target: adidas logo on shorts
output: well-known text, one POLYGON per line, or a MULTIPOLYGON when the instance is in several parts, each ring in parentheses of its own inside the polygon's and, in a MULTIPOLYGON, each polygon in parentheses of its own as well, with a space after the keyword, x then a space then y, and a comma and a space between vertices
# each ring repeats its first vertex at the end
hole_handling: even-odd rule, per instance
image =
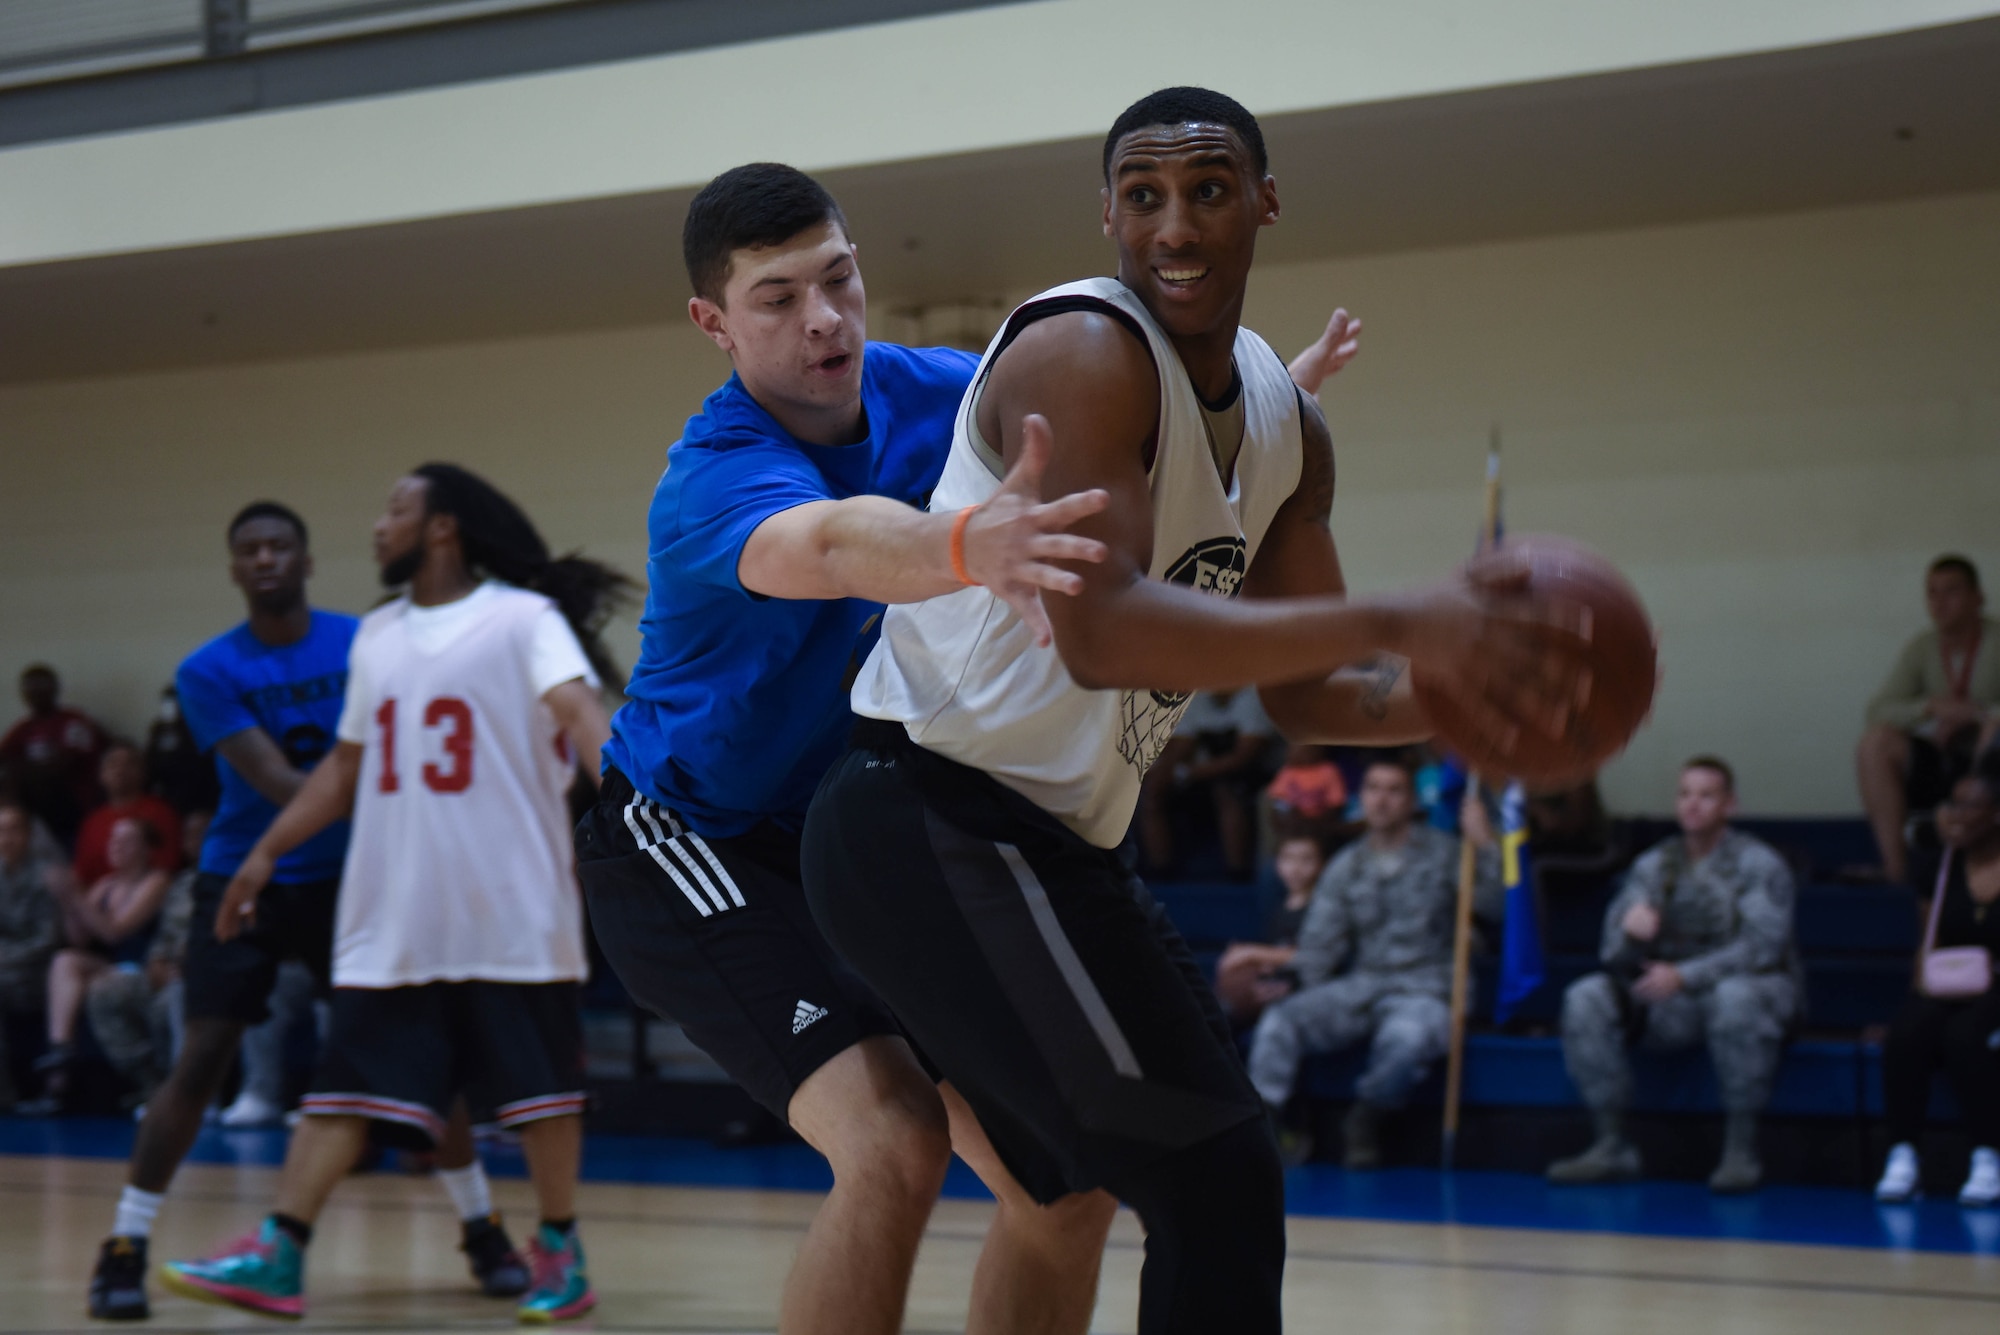
POLYGON ((795 1036, 811 1025, 829 1014, 827 1008, 816 1006, 804 1000, 799 1000, 796 1006, 792 1024, 792 1032, 795 1036))

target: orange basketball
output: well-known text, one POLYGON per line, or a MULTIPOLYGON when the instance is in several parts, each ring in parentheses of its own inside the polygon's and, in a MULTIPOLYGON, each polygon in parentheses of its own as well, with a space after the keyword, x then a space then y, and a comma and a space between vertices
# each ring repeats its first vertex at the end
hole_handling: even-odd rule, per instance
POLYGON ((1578 541, 1554 535, 1534 534, 1508 538, 1499 550, 1527 563, 1529 592, 1589 607, 1591 614, 1591 688, 1586 706, 1573 714, 1561 738, 1534 727, 1523 727, 1511 754, 1504 754, 1472 725, 1465 709, 1420 668, 1412 667, 1412 683, 1418 702, 1436 727, 1439 740, 1461 755, 1479 775, 1489 779, 1514 778, 1532 787, 1551 788, 1583 782, 1626 746, 1650 711, 1657 679, 1656 636, 1638 593, 1607 559, 1578 541))

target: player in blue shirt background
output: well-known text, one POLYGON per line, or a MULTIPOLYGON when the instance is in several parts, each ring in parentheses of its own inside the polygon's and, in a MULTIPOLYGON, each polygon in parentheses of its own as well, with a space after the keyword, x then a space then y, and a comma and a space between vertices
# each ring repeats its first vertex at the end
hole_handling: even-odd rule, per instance
MULTIPOLYGON (((172 1072, 145 1106, 111 1236, 105 1239, 89 1289, 92 1317, 139 1321, 150 1315, 144 1280, 148 1239, 161 1200, 229 1071, 246 1027, 263 1021, 281 962, 297 958, 311 970, 322 993, 328 984, 338 882, 348 841, 345 821, 329 828, 282 859, 261 902, 255 928, 225 943, 212 930, 223 891, 252 846, 331 746, 345 696, 349 648, 359 623, 354 617, 309 606, 305 586, 313 570, 305 522, 288 507, 263 500, 241 509, 227 527, 231 579, 244 594, 249 618, 191 653, 178 669, 175 688, 198 747, 214 752, 222 794, 200 854, 183 972, 185 1035, 172 1072)), ((526 1289, 527 1270, 491 1213, 490 1203, 466 1224, 464 1244, 482 1286, 499 1297, 526 1289)), ((452 1195, 486 1196, 484 1177, 472 1155, 468 1130, 461 1125, 458 1141, 441 1159, 461 1165, 441 1173, 452 1195)))
MULTIPOLYGON (((857 252, 835 200, 813 179, 780 164, 751 164, 718 176, 692 201, 683 234, 693 320, 735 367, 673 446, 648 514, 649 582, 640 659, 612 728, 599 804, 578 826, 577 855, 595 933, 622 982, 640 1003, 674 1020, 746 1090, 829 1158, 836 1184, 803 1240, 784 1294, 779 1330, 869 1335, 899 1330, 913 1258, 953 1149, 981 1174, 1000 1202, 975 1276, 969 1331, 1083 1331, 1094 1303, 1099 1254, 1115 1205, 1103 1192, 1038 1207, 1009 1176, 960 1099, 933 1084, 887 1010, 824 942, 803 900, 798 838, 811 797, 853 726, 847 690, 874 642, 883 604, 926 600, 977 583, 991 587, 1047 640, 1041 592, 1074 593, 1081 580, 1050 561, 1102 559, 1103 546, 1064 531, 1105 504, 1101 491, 1038 502, 1050 442, 1044 425, 1031 418, 1024 456, 989 503, 957 516, 925 513, 977 356, 868 341, 857 252)), ((1311 388, 1353 354, 1353 325, 1342 311, 1300 362, 1311 388)))

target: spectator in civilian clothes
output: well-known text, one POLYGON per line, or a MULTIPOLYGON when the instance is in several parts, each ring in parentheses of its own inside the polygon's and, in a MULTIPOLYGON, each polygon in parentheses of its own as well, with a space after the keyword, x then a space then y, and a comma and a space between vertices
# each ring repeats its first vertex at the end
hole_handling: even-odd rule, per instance
MULTIPOLYGON (((134 1085, 136 1103, 145 1103, 168 1070, 178 1046, 180 974, 193 909, 192 886, 198 873, 191 867, 178 873, 167 891, 143 965, 124 965, 99 973, 87 990, 85 1008, 91 1027, 111 1064, 134 1085)), ((184 844, 198 849, 205 834, 211 813, 197 810, 186 816, 182 831, 184 844)))
POLYGON ((1321 837, 1310 830, 1298 829, 1279 835, 1274 868, 1283 893, 1268 922, 1262 943, 1231 942, 1217 964, 1215 990, 1223 1008, 1236 1025, 1248 1025, 1257 1020, 1265 1008, 1291 994, 1298 980, 1290 971, 1299 933, 1327 858, 1321 837))
POLYGON ((17 1100, 4 1020, 13 1015, 38 1015, 45 1009, 48 965, 59 944, 60 924, 58 901, 67 872, 60 860, 37 856, 32 849, 31 816, 20 804, 0 802, 0 1110, 12 1109, 17 1100))
MULTIPOLYGON (((170 684, 163 689, 156 714, 148 732, 144 756, 145 790, 180 812, 214 812, 220 795, 220 784, 214 763, 202 753, 184 716, 176 686, 170 684)), ((199 847, 183 840, 183 848, 190 864, 199 860, 199 847)))
POLYGON ((1911 639, 1867 709, 1867 727, 1857 748, 1857 780, 1888 881, 1903 883, 1908 869, 1904 824, 1909 809, 1926 810, 1949 794, 1955 780, 1969 769, 1975 753, 1991 745, 2000 715, 2000 623, 1984 616, 1984 599, 1975 565, 1962 556, 1944 555, 1933 561, 1926 575, 1926 602, 1933 628, 1911 639))
POLYGON ((1266 757, 1277 734, 1252 688, 1228 692, 1197 692, 1142 784, 1137 815, 1142 855, 1150 869, 1163 872, 1174 866, 1176 854, 1171 807, 1180 796, 1206 787, 1211 793, 1220 841, 1229 875, 1248 880, 1254 867, 1253 805, 1267 775, 1266 757))
POLYGON ((37 664, 24 669, 20 677, 20 695, 29 712, 0 739, 0 761, 14 771, 23 802, 32 814, 43 820, 66 847, 72 842, 83 815, 103 800, 97 781, 97 763, 104 744, 104 730, 89 716, 60 704, 60 681, 52 668, 37 664))
POLYGON ((1565 1065, 1596 1121, 1596 1140, 1581 1154, 1552 1164, 1546 1176, 1552 1183, 1575 1184, 1630 1180, 1642 1171, 1638 1150, 1625 1136, 1623 1119, 1632 1097, 1631 1049, 1675 1050, 1707 1042, 1726 1116, 1725 1149, 1708 1186, 1717 1193, 1751 1192, 1762 1182, 1756 1141, 1757 1119, 1770 1096, 1787 1033, 1803 1006, 1803 980, 1793 943, 1794 884, 1790 868, 1770 846, 1728 826, 1736 808, 1732 771, 1721 759, 1703 755, 1684 764, 1679 780, 1675 812, 1682 831, 1640 856, 1605 914, 1601 956, 1606 969, 1573 982, 1563 997, 1562 1034, 1565 1065))
POLYGON ((182 863, 180 834, 181 816, 166 802, 145 792, 145 771, 141 752, 130 742, 119 738, 106 745, 97 772, 107 800, 85 818, 76 837, 74 869, 77 886, 94 887, 110 870, 108 845, 111 833, 118 822, 132 816, 141 819, 155 832, 151 865, 170 876, 179 871, 182 863))
MULTIPOLYGON (((1916 1194, 1921 1179, 1917 1143, 1930 1101, 1932 1073, 1940 1067, 1949 1072, 1967 1132, 1974 1144, 1971 1169, 1958 1197, 1962 1205, 1990 1206, 2000 1202, 2000 995, 2000 984, 1990 985, 1983 995, 1935 998, 1923 992, 1921 973, 1892 1026, 1884 1052, 1884 1094, 1892 1148, 1875 1194, 1881 1201, 1905 1201, 1916 1194)), ((2000 769, 1991 758, 1973 774, 1959 781, 1948 800, 1936 809, 1943 852, 1917 855, 1917 892, 1928 900, 1942 883, 1943 900, 1936 908, 1935 948, 1984 947, 1990 961, 2000 961, 2000 769)))
POLYGON ((74 1030, 90 984, 107 969, 143 962, 149 929, 157 917, 170 884, 169 875, 151 864, 160 836, 145 819, 127 816, 114 824, 108 846, 110 870, 87 890, 72 886, 61 904, 70 945, 58 952, 51 963, 47 986, 49 1051, 36 1065, 49 1074, 40 1101, 21 1110, 41 1114, 59 1111, 66 1096, 74 1030))

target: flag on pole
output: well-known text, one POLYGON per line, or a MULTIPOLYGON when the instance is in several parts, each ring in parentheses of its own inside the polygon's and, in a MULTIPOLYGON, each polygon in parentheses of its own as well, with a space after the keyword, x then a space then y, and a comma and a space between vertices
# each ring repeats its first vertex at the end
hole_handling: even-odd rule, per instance
POLYGON ((1505 1023, 1516 1007, 1540 986, 1545 978, 1545 964, 1530 862, 1525 792, 1520 782, 1510 782, 1501 799, 1501 833, 1500 838, 1505 905, 1500 968, 1495 1007, 1495 1022, 1505 1023))

